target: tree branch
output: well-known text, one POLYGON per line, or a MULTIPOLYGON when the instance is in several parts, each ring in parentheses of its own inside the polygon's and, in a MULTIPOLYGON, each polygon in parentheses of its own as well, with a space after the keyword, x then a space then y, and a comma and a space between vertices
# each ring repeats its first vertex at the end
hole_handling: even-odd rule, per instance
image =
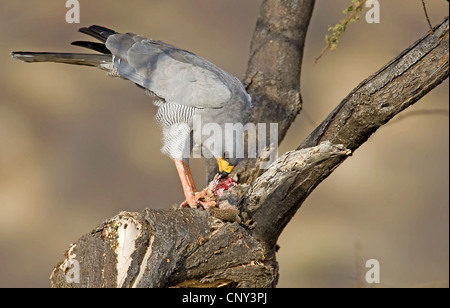
POLYGON ((215 218, 205 211, 189 209, 169 209, 157 210, 147 209, 140 213, 123 212, 103 223, 90 233, 81 237, 66 253, 66 259, 55 267, 50 277, 52 287, 76 288, 99 287, 125 287, 130 288, 143 287, 147 288, 164 287, 274 287, 277 281, 278 269, 265 262, 266 253, 260 243, 251 237, 246 229, 237 223, 225 222, 215 218))
POLYGON ((416 102, 448 77, 449 70, 448 17, 434 28, 435 33, 430 33, 414 43, 384 67, 358 85, 302 143, 298 149, 314 146, 325 140, 329 140, 333 143, 342 143, 349 149, 354 150, 367 140, 378 128, 387 122, 400 112, 416 102))
POLYGON ((315 187, 327 177, 346 159, 349 155, 333 155, 314 164, 298 169, 295 162, 303 156, 303 151, 319 145, 323 142, 330 142, 334 147, 338 147, 337 154, 344 154, 348 150, 353 152, 359 147, 379 128, 403 110, 416 102, 448 77, 449 73, 449 23, 447 17, 441 24, 435 27, 434 32, 427 35, 412 45, 384 67, 357 86, 305 140, 298 149, 283 156, 276 162, 251 185, 240 201, 240 207, 244 220, 251 220, 255 225, 252 235, 269 249, 274 246, 283 229, 315 187), (284 163, 285 167, 280 166, 284 163))

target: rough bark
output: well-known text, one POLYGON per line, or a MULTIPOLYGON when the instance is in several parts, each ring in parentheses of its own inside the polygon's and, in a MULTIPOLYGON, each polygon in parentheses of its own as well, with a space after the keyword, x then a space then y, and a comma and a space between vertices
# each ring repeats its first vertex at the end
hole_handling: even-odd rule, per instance
POLYGON ((50 278, 53 287, 83 288, 88 287, 223 287, 274 287, 277 280, 277 269, 264 262, 266 252, 260 243, 253 238, 245 227, 236 222, 225 222, 214 217, 205 211, 188 209, 170 209, 158 210, 146 209, 141 213, 133 213, 123 212, 103 223, 89 234, 85 235, 72 245, 66 255, 66 260, 55 267, 50 278), (74 272, 73 260, 79 263, 80 274, 74 272), (74 281, 74 275, 78 275, 79 281, 74 281))
MULTIPOLYGON (((146 209, 140 213, 122 212, 82 237, 68 249, 65 260, 57 265, 52 272, 51 281, 53 287, 246 287, 275 287, 278 279, 278 267, 275 258, 276 242, 282 230, 314 188, 334 170, 374 132, 394 116, 418 100, 448 77, 448 18, 430 33, 407 49, 400 55, 353 90, 309 137, 294 151, 288 152, 263 172, 255 168, 236 170, 247 183, 239 186, 227 197, 231 203, 238 203, 240 215, 221 215, 220 211, 206 211, 198 209, 172 209, 156 210, 146 209)), ((304 38, 314 1, 264 1, 253 42, 248 76, 248 88, 255 104, 254 119, 279 122, 281 139, 301 107, 299 91, 299 68, 304 38), (295 9, 305 15, 308 21, 296 20, 297 26, 289 24, 290 12, 295 9), (282 48, 292 48, 292 55, 287 52, 285 58, 271 58, 279 56, 282 48), (288 61, 292 57, 297 59, 294 66, 288 61), (286 66, 295 71, 287 73, 286 66)))

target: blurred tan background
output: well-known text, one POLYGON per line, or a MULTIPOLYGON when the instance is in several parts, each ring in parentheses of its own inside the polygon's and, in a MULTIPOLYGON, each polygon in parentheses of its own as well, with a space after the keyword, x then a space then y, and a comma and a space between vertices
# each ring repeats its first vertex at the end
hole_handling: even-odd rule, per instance
MULTIPOLYGON (((143 92, 129 82, 105 77, 105 73, 92 68, 53 64, 25 64, 10 58, 9 51, 82 51, 69 42, 87 38, 76 32, 79 27, 100 24, 122 32, 131 32, 162 40, 197 53, 240 78, 245 73, 251 37, 258 14, 260 0, 202 0, 128 1, 81 0, 81 24, 66 24, 65 0, 45 2, 3 0, 0 5, 0 182, 0 287, 49 287, 49 274, 71 242, 122 210, 139 211, 146 207, 158 208, 180 203, 184 197, 173 162, 159 152, 161 134, 153 119, 155 109, 143 92)), ((395 119, 379 131, 312 193, 281 236, 279 243, 280 287, 350 287, 363 286, 366 259, 378 259, 381 267, 381 287, 408 287, 443 281, 448 287, 449 271, 449 125, 448 111, 435 114, 423 114, 395 119)), ((337 23, 350 0, 329 1, 318 0, 307 39, 302 77, 303 113, 296 121, 280 148, 280 154, 297 147, 315 126, 360 82, 381 67, 428 31, 420 0, 381 1, 381 24, 366 24, 364 17, 345 32, 337 51, 328 53, 314 66, 313 61, 323 47, 327 26, 337 23)), ((448 80, 403 114, 421 110, 448 110, 448 80)), ((432 24, 440 23, 448 10, 448 2, 443 0, 426 0, 432 24)), ((192 164, 199 187, 205 185, 203 163, 197 160, 192 164)))

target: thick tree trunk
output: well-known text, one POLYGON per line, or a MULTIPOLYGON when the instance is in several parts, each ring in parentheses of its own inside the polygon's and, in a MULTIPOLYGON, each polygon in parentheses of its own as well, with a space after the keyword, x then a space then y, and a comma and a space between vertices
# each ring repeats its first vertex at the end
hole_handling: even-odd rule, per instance
MULTIPOLYGON (((244 82, 248 93, 252 96, 251 123, 265 123, 268 128, 271 123, 278 123, 278 142, 281 143, 289 128, 303 107, 300 92, 300 80, 304 46, 308 28, 316 0, 264 0, 261 6, 260 13, 252 39, 249 60, 244 82)), ((239 177, 239 182, 246 182, 251 181, 252 171, 255 165, 255 159, 248 159, 240 162, 234 171, 239 177)), ((270 145, 269 135, 267 133, 265 144, 270 145)), ((209 179, 213 176, 209 170, 209 179)))
MULTIPOLYGON (((171 209, 158 210, 146 209, 140 213, 123 212, 101 224, 91 232, 83 236, 68 249, 65 260, 57 265, 52 272, 51 281, 53 287, 246 287, 275 287, 278 279, 278 267, 275 258, 276 242, 283 229, 313 189, 332 172, 379 128, 397 114, 417 101, 449 76, 448 17, 430 33, 412 45, 396 58, 353 90, 309 137, 297 149, 282 156, 266 170, 258 170, 253 161, 244 161, 236 171, 243 182, 227 198, 239 207, 239 214, 229 210, 171 209)), ((252 50, 247 77, 248 88, 255 104, 253 116, 257 122, 275 122, 280 124, 280 141, 301 107, 299 88, 300 64, 306 30, 315 1, 271 1, 264 1, 252 44, 252 50), (284 57, 279 58, 283 50, 287 50, 284 57)))

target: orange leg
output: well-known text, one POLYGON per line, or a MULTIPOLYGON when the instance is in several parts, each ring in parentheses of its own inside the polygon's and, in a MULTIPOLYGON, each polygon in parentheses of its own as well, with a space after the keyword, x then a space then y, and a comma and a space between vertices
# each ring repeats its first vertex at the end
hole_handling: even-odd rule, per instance
POLYGON ((200 199, 204 199, 207 194, 206 190, 201 190, 203 191, 197 193, 192 175, 190 169, 189 165, 183 162, 182 160, 174 159, 175 164, 179 175, 185 196, 186 200, 179 206, 183 208, 186 207, 196 208, 200 206, 204 208, 213 207, 216 205, 216 201, 208 201, 204 200, 200 201, 200 199))
POLYGON ((190 207, 196 207, 197 202, 195 199, 195 194, 196 190, 194 181, 191 172, 189 165, 178 159, 174 159, 175 164, 180 178, 184 193, 186 198, 186 202, 189 206, 190 207))

